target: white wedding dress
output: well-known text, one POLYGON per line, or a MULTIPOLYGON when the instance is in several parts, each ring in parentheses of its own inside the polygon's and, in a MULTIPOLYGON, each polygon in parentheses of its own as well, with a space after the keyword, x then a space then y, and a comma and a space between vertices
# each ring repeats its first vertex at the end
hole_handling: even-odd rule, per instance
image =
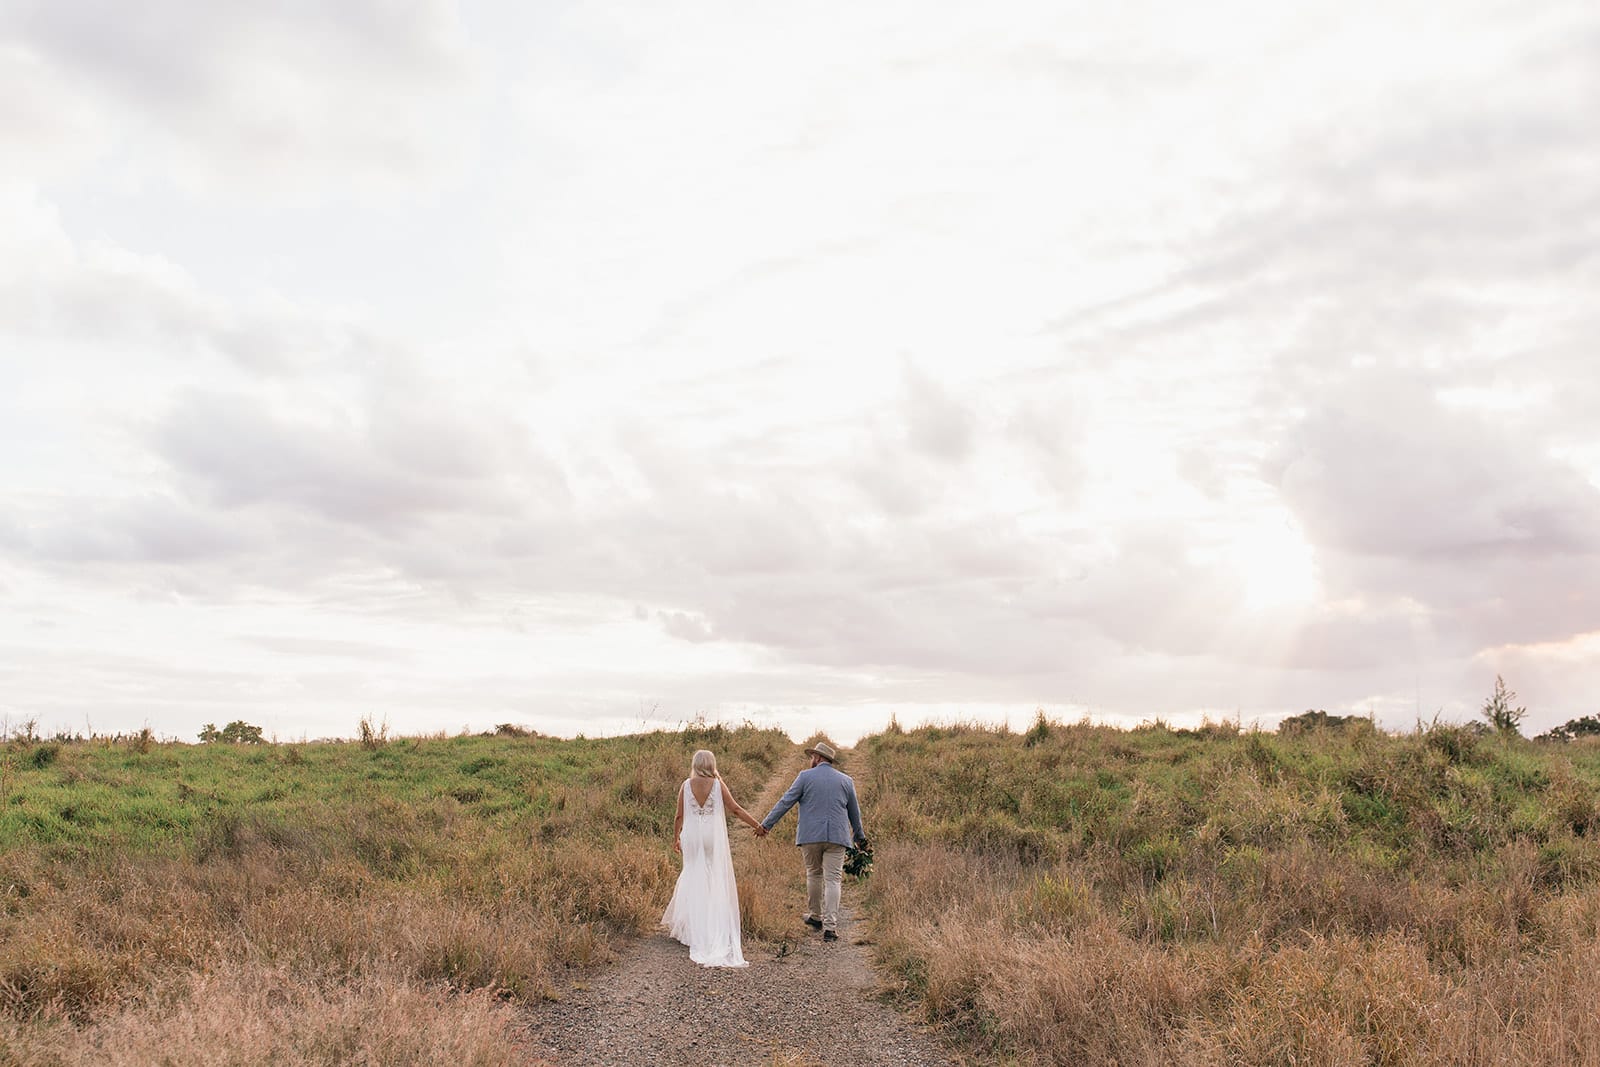
POLYGON ((704 966, 742 967, 747 965, 742 953, 740 911, 720 782, 716 783, 705 805, 697 805, 688 779, 682 785, 684 818, 681 835, 682 869, 673 895, 660 922, 673 938, 689 947, 691 960, 704 966))

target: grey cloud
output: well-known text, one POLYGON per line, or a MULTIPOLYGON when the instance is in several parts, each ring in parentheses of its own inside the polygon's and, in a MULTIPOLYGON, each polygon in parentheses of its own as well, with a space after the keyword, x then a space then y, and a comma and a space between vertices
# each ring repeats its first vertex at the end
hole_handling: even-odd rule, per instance
MULTIPOLYGON (((458 407, 438 388, 427 392, 431 412, 410 399, 408 390, 397 385, 398 396, 378 388, 352 412, 280 414, 260 398, 194 391, 181 395, 168 413, 130 444, 150 447, 170 467, 170 490, 127 501, 38 498, 0 523, 0 550, 55 570, 76 562, 103 565, 81 577, 121 584, 134 579, 207 600, 226 601, 250 584, 305 591, 337 585, 353 572, 395 573, 461 590, 511 567, 564 589, 562 571, 603 574, 605 565, 573 520, 561 473, 530 445, 522 428, 496 408, 458 407)), ((344 583, 341 594, 352 604, 387 602, 383 584, 344 583)))
POLYGON ((1075 500, 1089 471, 1081 455, 1083 431, 1080 405, 1065 387, 1056 386, 1033 390, 1033 395, 1020 402, 1007 423, 1008 437, 1019 446, 1043 482, 1065 503, 1075 500))
POLYGON ((908 362, 902 368, 899 407, 874 418, 860 430, 860 444, 848 466, 850 480, 881 512, 900 520, 927 512, 947 496, 958 468, 974 455, 978 432, 978 416, 974 408, 954 395, 952 391, 908 362))
POLYGON ((657 617, 663 629, 669 636, 692 643, 702 643, 714 640, 716 636, 703 617, 680 612, 657 612, 657 617))
POLYGON ((153 495, 121 501, 87 503, 65 515, 47 514, 25 521, 18 519, 0 525, 0 544, 19 554, 56 563, 192 564, 224 558, 251 549, 260 543, 254 533, 180 499, 153 495))
MULTIPOLYGON (((1043 561, 1040 545, 1026 541, 1006 519, 969 523, 905 521, 871 534, 813 515, 801 525, 810 538, 808 558, 765 574, 717 572, 715 580, 695 578, 707 570, 705 561, 675 582, 674 596, 692 601, 713 632, 723 638, 763 645, 791 661, 840 668, 888 666, 940 673, 976 672, 990 678, 1017 672, 1036 673, 1055 669, 1073 658, 1063 635, 1086 633, 1086 622, 1068 616, 1045 621, 1027 612, 1023 597, 1043 561)), ((713 511, 700 516, 706 527, 728 525, 727 518, 713 511)), ((683 531, 683 550, 694 552, 693 526, 683 531)), ((663 580, 659 575, 639 576, 639 581, 663 580)))
POLYGON ((216 89, 228 79, 228 60, 249 44, 276 50, 278 59, 293 69, 353 68, 372 78, 448 77, 460 73, 463 45, 455 4, 445 0, 427 0, 398 9, 380 0, 355 0, 335 7, 299 0, 244 10, 177 0, 156 0, 142 6, 138 20, 120 18, 127 13, 111 0, 72 0, 23 4, 27 11, 19 37, 122 92, 158 99, 190 98, 216 89))
POLYGON ((957 463, 971 456, 974 447, 976 420, 974 412, 937 381, 908 364, 904 372, 905 416, 908 441, 917 452, 944 463, 957 463))
MULTIPOLYGON (((1487 83, 1456 95, 1378 101, 1307 128, 1274 159, 1266 159, 1235 188, 1221 192, 1215 223, 1172 240, 1170 250, 1185 265, 1145 291, 1060 316, 1048 327, 1079 353, 1107 362, 1181 346, 1194 354, 1217 350, 1313 378, 1358 356, 1421 365, 1477 358, 1509 344, 1518 355, 1549 342, 1553 296, 1580 307, 1600 264, 1600 145, 1587 132, 1592 120, 1584 102, 1600 92, 1589 46, 1570 34, 1547 46, 1537 66, 1521 65, 1508 92, 1487 83)), ((1581 330, 1562 339, 1567 377, 1589 356, 1581 330)))
POLYGON ((781 584, 731 593, 712 613, 719 632, 777 650, 791 660, 844 669, 887 668, 945 674, 972 674, 988 677, 1021 673, 1035 674, 1059 668, 1071 660, 1071 649, 1054 628, 1021 629, 997 597, 987 596, 976 582, 963 597, 953 583, 929 582, 925 587, 894 590, 866 590, 843 578, 794 576, 781 584))
POLYGON ((1350 554, 1331 549, 1319 551, 1319 568, 1332 592, 1379 605, 1407 602, 1420 614, 1438 643, 1457 652, 1475 651, 1498 645, 1560 640, 1572 635, 1600 629, 1600 555, 1589 553, 1486 552, 1472 557, 1421 552, 1406 556, 1350 554))
POLYGON ((164 360, 216 356, 247 372, 270 377, 286 377, 309 366, 363 356, 373 342, 362 330, 330 318, 319 318, 288 306, 232 305, 207 295, 183 269, 163 259, 138 255, 97 242, 75 243, 66 235, 49 206, 26 198, 7 205, 20 212, 13 232, 0 232, 0 259, 29 265, 27 270, 0 271, 0 329, 22 342, 45 340, 88 358, 106 348, 142 353, 154 351, 164 360))
POLYGON ((911 455, 879 436, 861 450, 851 467, 851 479, 856 486, 879 511, 896 518, 911 517, 923 512, 937 500, 943 484, 928 467, 926 462, 911 455))
POLYGON ((565 489, 550 464, 525 447, 515 426, 501 423, 499 439, 471 421, 475 414, 494 423, 492 413, 455 412, 445 415, 378 403, 368 406, 363 423, 340 417, 286 419, 241 396, 194 392, 185 393, 154 433, 154 445, 186 484, 223 509, 268 504, 297 509, 332 521, 360 525, 384 535, 398 532, 393 527, 443 513, 512 514, 565 489), (524 501, 517 494, 532 479, 535 498, 524 501))
POLYGON ((526 588, 604 591, 620 600, 665 602, 678 607, 655 618, 683 639, 717 638, 763 645, 789 661, 843 667, 894 663, 931 671, 980 671, 991 677, 1010 670, 1041 671, 1063 660, 1060 632, 1079 626, 1069 618, 1042 624, 1015 603, 1044 560, 1042 546, 1019 535, 1012 520, 996 517, 963 520, 870 514, 866 523, 835 502, 845 490, 834 471, 819 468, 792 477, 780 493, 726 457, 680 454, 660 444, 649 448, 648 496, 616 497, 611 513, 554 525, 542 539, 548 551, 517 555, 512 579, 526 588))
POLYGON ((106 108, 126 109, 136 116, 135 134, 148 132, 184 145, 195 165, 252 181, 328 160, 390 168, 414 166, 425 161, 428 141, 439 136, 423 119, 437 120, 436 104, 465 84, 471 66, 470 52, 453 3, 437 0, 397 7, 379 0, 358 0, 333 6, 302 2, 244 7, 160 0, 141 6, 138 19, 107 0, 26 3, 4 28, 13 43, 44 58, 80 82, 96 87, 106 108))
POLYGON ((1194 562, 1188 549, 1201 542, 1205 533, 1168 524, 1136 523, 1118 528, 1111 555, 1073 551, 1064 558, 1071 566, 1050 579, 1031 582, 1023 594, 1023 605, 1037 626, 1082 619, 1126 647, 1170 654, 1195 654, 1218 651, 1218 620, 1232 617, 1237 593, 1223 576, 1194 562))
POLYGON ((1281 659, 1285 667, 1346 672, 1432 660, 1445 651, 1461 656, 1470 650, 1461 646, 1447 649, 1435 632, 1431 618, 1418 616, 1398 605, 1369 604, 1358 611, 1319 609, 1313 617, 1300 620, 1290 629, 1291 645, 1281 659))
POLYGON ((1433 398, 1441 378, 1368 372, 1310 403, 1308 415, 1291 430, 1265 476, 1280 488, 1316 549, 1323 579, 1333 598, 1353 597, 1379 607, 1403 600, 1412 603, 1437 641, 1460 652, 1495 644, 1550 640, 1600 627, 1600 489, 1545 452, 1533 427, 1506 427, 1485 416, 1446 408, 1433 398))
POLYGON ((1542 456, 1536 445, 1480 417, 1441 408, 1428 389, 1412 379, 1373 374, 1359 377, 1346 388, 1322 400, 1292 432, 1275 464, 1277 483, 1315 542, 1326 548, 1368 556, 1453 557, 1461 561, 1508 556, 1587 555, 1600 551, 1600 492, 1570 468, 1542 456))
POLYGON ((235 315, 205 301, 197 294, 174 283, 175 279, 135 268, 119 267, 100 261, 80 262, 61 278, 34 278, 32 307, 43 313, 38 320, 16 323, 24 329, 31 327, 54 337, 100 344, 153 342, 168 352, 211 351, 227 357, 246 369, 262 372, 283 372, 310 350, 327 347, 328 339, 308 335, 301 324, 235 315))
POLYGON ((1181 451, 1177 458, 1178 470, 1185 480, 1214 501, 1222 498, 1225 485, 1224 468, 1213 451, 1191 446, 1181 451))
POLYGON ((360 523, 392 523, 464 505, 471 499, 464 487, 452 481, 428 478, 373 453, 359 427, 285 421, 238 396, 191 393, 185 396, 160 428, 154 441, 159 452, 189 484, 197 486, 210 501, 227 508, 266 502, 297 507, 336 521, 360 523))
MULTIPOLYGON (((786 659, 848 669, 872 665, 941 673, 971 673, 992 679, 1013 674, 1048 675, 1081 662, 1082 650, 1114 641, 1126 646, 1193 653, 1217 651, 1216 620, 1236 591, 1189 561, 1186 550, 1205 531, 1119 529, 1122 555, 1092 565, 1091 539, 1059 534, 1048 538, 1023 534, 1015 517, 984 514, 967 520, 939 513, 870 513, 865 524, 832 503, 834 471, 814 469, 775 494, 728 458, 679 453, 639 435, 634 446, 646 454, 647 497, 631 497, 604 518, 592 517, 579 529, 549 531, 549 553, 518 556, 518 580, 547 588, 604 589, 622 600, 648 599, 678 604, 677 636, 715 636, 765 646, 786 659)), ((908 452, 905 463, 928 463, 908 452)))
POLYGON ((367 642, 285 635, 252 634, 241 636, 240 640, 276 652, 295 657, 308 656, 382 662, 404 662, 411 656, 406 650, 367 642))

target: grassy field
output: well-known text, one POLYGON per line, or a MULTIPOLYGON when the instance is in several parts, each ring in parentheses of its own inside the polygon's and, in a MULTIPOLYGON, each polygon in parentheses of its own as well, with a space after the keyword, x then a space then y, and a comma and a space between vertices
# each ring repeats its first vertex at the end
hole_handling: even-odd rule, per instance
MULTIPOLYGON (((792 761, 795 745, 778 731, 696 726, 680 732, 586 741, 506 736, 291 745, 153 744, 148 740, 53 743, 14 739, 0 754, 0 1062, 17 1064, 514 1063, 512 1003, 560 995, 573 969, 610 958, 617 943, 654 927, 677 873, 670 842, 675 792, 697 747, 714 748, 735 795, 752 802, 778 760, 792 761)), ((746 926, 755 938, 789 936, 788 922, 764 901, 786 899, 774 853, 771 863, 751 873, 746 926)))
MULTIPOLYGON (((886 985, 983 1063, 1400 1065, 1415 1064, 1600 1065, 1600 743, 1538 744, 1443 725, 1397 737, 1360 723, 1280 737, 1230 728, 1119 730, 1041 721, 1025 734, 961 725, 869 736, 850 757, 878 857, 865 893, 886 985)), ((799 768, 794 742, 776 731, 698 725, 682 731, 592 741, 506 735, 284 745, 154 744, 149 738, 58 743, 16 738, 0 750, 0 1063, 45 1067, 87 1064, 518 1064, 516 1005, 556 996, 657 921, 677 872, 669 841, 674 794, 696 747, 714 748, 736 796, 758 813, 762 783, 799 768)), ((771 943, 795 937, 796 863, 788 848, 745 850, 739 872, 747 936, 771 943)))
POLYGON ((1600 808, 1600 748, 1591 742, 1546 746, 1445 725, 1392 737, 1359 720, 1343 729, 1282 737, 1221 727, 1179 732, 1158 725, 1131 731, 1041 721, 1025 734, 962 727, 887 733, 864 741, 867 809, 879 854, 870 888, 882 962, 899 990, 988 1061, 1025 1063, 1385 1065, 1600 1065, 1600 808))

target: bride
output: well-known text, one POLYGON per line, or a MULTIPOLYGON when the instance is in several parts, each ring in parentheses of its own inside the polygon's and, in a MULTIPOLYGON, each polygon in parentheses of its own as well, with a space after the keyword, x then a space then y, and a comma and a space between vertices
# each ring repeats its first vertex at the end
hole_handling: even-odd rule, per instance
POLYGON ((763 837, 767 830, 738 805, 717 771, 714 753, 699 749, 692 758, 692 773, 679 790, 674 826, 674 850, 681 853, 683 862, 675 892, 660 921, 673 938, 689 947, 691 960, 704 966, 743 967, 739 903, 729 847, 725 810, 732 813, 763 837))

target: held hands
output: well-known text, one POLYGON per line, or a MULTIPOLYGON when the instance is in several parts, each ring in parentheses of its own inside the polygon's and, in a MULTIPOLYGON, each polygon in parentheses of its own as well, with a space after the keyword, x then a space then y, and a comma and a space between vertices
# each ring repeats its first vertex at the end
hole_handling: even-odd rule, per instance
POLYGON ((763 838, 767 836, 769 832, 765 826, 759 823, 752 826, 753 833, 759 838, 763 838))

